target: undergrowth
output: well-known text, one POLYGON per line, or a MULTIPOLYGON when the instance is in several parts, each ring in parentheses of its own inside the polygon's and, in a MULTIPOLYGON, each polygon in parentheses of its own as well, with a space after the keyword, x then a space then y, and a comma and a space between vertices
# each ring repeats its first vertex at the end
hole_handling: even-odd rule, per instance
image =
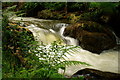
MULTIPOLYGON (((7 11, 5 11, 4 10, 3 19, 3 36, 3 44, 2 42, 3 47, 2 49, 3 53, 2 56, 3 58, 2 63, 3 61, 2 67, 3 65, 2 73, 3 71, 2 77, 3 75, 3 79, 10 78, 40 78, 44 79, 44 78, 48 80, 50 79, 57 78, 64 78, 66 77, 62 74, 59 74, 58 71, 60 68, 64 70, 65 70, 66 66, 81 64, 83 64, 88 65, 88 64, 84 62, 74 61, 67 61, 64 59, 68 56, 65 55, 68 54, 70 55, 70 53, 68 53, 68 51, 76 48, 76 46, 59 45, 59 43, 58 42, 54 42, 50 44, 52 45, 43 45, 45 44, 38 45, 38 42, 34 41, 32 34, 24 28, 20 28, 20 27, 18 24, 10 23, 8 19, 9 17, 10 16, 6 15, 6 12, 8 13, 8 9, 7 11)), ((12 8, 11 6, 11 8, 10 11, 12 8)))

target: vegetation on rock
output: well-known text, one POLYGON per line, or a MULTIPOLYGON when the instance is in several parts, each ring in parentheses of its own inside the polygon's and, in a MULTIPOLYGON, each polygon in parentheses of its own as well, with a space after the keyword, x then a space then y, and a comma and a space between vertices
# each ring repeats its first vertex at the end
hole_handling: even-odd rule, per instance
POLYGON ((64 34, 65 36, 69 36, 74 38, 78 40, 79 42, 79 44, 82 48, 95 53, 99 53, 98 54, 102 52, 103 50, 110 49, 116 46, 116 41, 115 37, 112 32, 108 27, 104 26, 92 21, 82 21, 78 23, 76 23, 74 24, 69 26, 65 29, 64 34), (94 44, 95 43, 97 44, 94 44))

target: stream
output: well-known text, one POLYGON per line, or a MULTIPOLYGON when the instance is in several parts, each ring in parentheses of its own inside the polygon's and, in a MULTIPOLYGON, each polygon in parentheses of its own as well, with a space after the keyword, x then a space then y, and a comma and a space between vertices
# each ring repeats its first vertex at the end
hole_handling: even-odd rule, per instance
MULTIPOLYGON (((71 50, 68 52, 73 54, 71 55, 67 55, 68 59, 67 57, 66 60, 70 60, 79 61, 85 62, 93 66, 79 65, 74 65, 66 67, 65 75, 71 76, 72 75, 79 70, 86 68, 91 68, 103 71, 107 71, 116 73, 120 73, 119 67, 118 65, 118 61, 120 58, 118 55, 118 54, 120 51, 116 49, 112 49, 103 51, 100 55, 96 54, 93 53, 88 51, 81 48, 76 48, 73 50, 71 50)), ((54 20, 50 20, 38 19, 30 17, 16 17, 18 18, 14 18, 13 21, 20 21, 22 26, 23 24, 21 23, 26 23, 26 22, 30 23, 25 27, 27 28, 33 33, 35 40, 40 41, 38 42, 42 42, 47 45, 48 45, 55 41, 60 41, 63 43, 60 45, 73 45, 78 46, 78 42, 77 40, 73 38, 68 36, 64 36, 63 34, 64 30, 69 24, 63 23, 59 21, 54 20)), ((65 72, 63 70, 59 70, 59 73, 63 74, 61 73, 65 72)), ((116 39, 119 45, 120 39, 119 41, 117 37, 116 39)))

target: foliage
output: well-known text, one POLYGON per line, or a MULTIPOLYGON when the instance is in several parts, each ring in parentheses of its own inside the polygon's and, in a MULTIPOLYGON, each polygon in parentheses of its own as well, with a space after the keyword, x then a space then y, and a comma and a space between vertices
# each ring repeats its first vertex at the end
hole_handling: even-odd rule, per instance
MULTIPOLYGON (((4 19, 6 19, 7 20, 7 18, 12 18, 12 16, 15 16, 15 12, 13 11, 16 8, 16 5, 13 6, 12 7, 9 7, 7 9, 3 10, 3 17, 4 17, 4 19), (6 18, 5 18, 6 17, 6 18)), ((4 23, 7 23, 7 22, 4 22, 4 23)), ((5 21, 5 20, 4 20, 5 21)))
MULTIPOLYGON (((22 3, 17 3, 15 4, 21 7, 20 8, 19 10, 26 13, 27 14, 23 16, 34 16, 39 18, 50 19, 64 19, 68 20, 71 23, 75 23, 80 21, 81 20, 93 21, 101 23, 105 23, 109 22, 109 19, 114 19, 110 16, 114 17, 112 16, 115 15, 113 16, 119 15, 119 12, 117 8, 120 4, 120 3, 106 2, 71 2, 73 3, 69 2, 44 2, 46 3, 42 2, 26 2, 22 3), (69 15, 70 14, 72 15, 69 15)), ((16 3, 4 3, 4 4, 8 5, 8 4, 12 5, 16 3)))
POLYGON ((86 11, 88 9, 89 5, 89 3, 83 2, 71 2, 73 3, 69 2, 67 4, 67 8, 69 12, 74 12, 79 11, 77 12, 86 11))
POLYGON ((23 4, 25 5, 24 8, 25 10, 30 9, 34 9, 37 5, 38 7, 38 3, 34 2, 28 2, 23 4))
POLYGON ((53 16, 53 14, 51 10, 42 10, 38 15, 38 17, 47 19, 48 18, 54 17, 53 16))
POLYGON ((20 27, 18 23, 10 23, 8 19, 9 16, 6 15, 8 11, 6 10, 3 15, 3 34, 2 32, 3 40, 3 44, 2 42, 3 48, 2 47, 3 55, 3 65, 2 63, 3 68, 2 70, 3 74, 3 78, 45 78, 49 79, 52 78, 56 78, 57 75, 57 78, 64 78, 64 76, 60 74, 58 74, 58 69, 60 68, 64 70, 65 70, 65 67, 74 64, 72 65, 83 64, 88 65, 87 63, 76 61, 65 61, 66 53, 68 53, 69 50, 76 48, 76 46, 69 46, 63 45, 59 46, 57 42, 55 42, 48 46, 41 44, 40 46, 35 40, 34 42, 33 36, 30 31, 21 26, 20 27))
POLYGON ((22 16, 26 14, 22 12, 24 11, 16 11, 15 13, 14 8, 15 10, 17 5, 12 5, 14 6, 8 7, 2 11, 4 12, 2 13, 4 18, 3 17, 3 21, 4 21, 6 22, 3 22, 3 24, 4 26, 7 22, 8 24, 8 20, 9 21, 15 17, 18 16, 22 16), (4 20, 4 19, 5 19, 6 20, 4 20))
POLYGON ((65 4, 67 3, 63 2, 62 3, 60 2, 48 2, 43 4, 45 8, 45 9, 56 10, 63 10, 65 8, 65 4))
MULTIPOLYGON (((10 14, 15 13, 10 10, 12 10, 17 6, 13 6, 11 7, 10 7, 3 11, 3 17, 2 24, 3 28, 2 26, 3 34, 2 32, 3 40, 2 44, 3 46, 2 50, 3 52, 3 61, 6 60, 6 61, 10 61, 11 62, 6 62, 4 65, 4 63, 2 64, 6 67, 10 67, 5 69, 9 69, 12 65, 15 69, 17 64, 17 67, 23 65, 24 65, 24 60, 21 59, 23 59, 22 56, 27 56, 27 54, 25 54, 29 51, 27 51, 29 47, 28 48, 29 44, 33 43, 34 40, 33 37, 30 32, 20 26, 16 24, 10 24, 8 19, 10 18, 8 17, 13 16, 10 14), (25 36, 20 36, 23 35, 25 36), (11 65, 8 65, 9 64, 11 65)), ((10 70, 5 70, 8 71, 10 70)), ((4 72, 4 69, 3 70, 4 72)))
POLYGON ((91 3, 90 4, 91 9, 92 8, 96 8, 103 9, 101 10, 105 13, 110 13, 108 14, 114 13, 115 9, 119 4, 119 3, 106 2, 100 2, 102 3, 98 2, 93 2, 91 3))
POLYGON ((97 22, 97 20, 98 22, 101 15, 101 10, 96 10, 98 11, 91 12, 87 12, 80 15, 80 19, 79 20, 94 21, 97 22), (89 16, 89 17, 88 18, 88 16, 89 16))
MULTIPOLYGON (((3 69, 3 73, 7 73, 8 73, 8 77, 9 75, 9 73, 14 73, 16 70, 23 66, 25 66, 25 61, 24 57, 27 57, 28 55, 28 53, 29 45, 33 43, 34 41, 33 37, 30 33, 30 32, 25 30, 25 29, 20 27, 19 25, 15 24, 11 23, 13 24, 10 24, 8 18, 10 17, 7 15, 11 15, 12 11, 11 13, 7 13, 12 9, 14 8, 12 7, 10 7, 4 11, 3 12, 2 27, 2 31, 3 29, 2 35, 3 39, 2 44, 3 45, 2 48, 3 56, 2 54, 3 60, 2 59, 3 63, 4 64, 2 64, 4 68, 3 69)), ((6 76, 7 78, 6 74, 4 74, 3 77, 6 76)))
MULTIPOLYGON (((59 10, 63 10, 65 5, 65 3, 55 2, 44 2, 46 3, 40 2, 27 2, 25 3, 24 3, 21 9, 22 10, 26 13, 27 13, 28 16, 36 16, 37 14, 37 12, 44 10, 50 10, 54 11, 59 10), (29 14, 30 13, 32 14, 29 14)), ((50 14, 49 12, 48 14, 50 14)))
MULTIPOLYGON (((51 45, 45 46, 47 45, 43 45, 36 47, 31 47, 30 52, 34 53, 32 54, 37 56, 33 56, 36 57, 34 60, 34 63, 32 58, 31 56, 32 61, 28 61, 31 62, 28 64, 32 64, 34 66, 34 70, 37 70, 37 74, 36 71, 31 73, 34 73, 33 77, 36 77, 41 78, 39 77, 53 78, 53 75, 61 75, 59 74, 58 73, 58 69, 60 68, 64 70, 65 70, 65 67, 68 66, 73 65, 71 64, 75 65, 79 64, 90 65, 84 62, 74 61, 66 61, 65 59, 67 52, 69 55, 68 51, 75 48, 76 46, 58 45, 58 44, 57 42, 53 42, 51 45), (35 64, 40 64, 38 65, 35 64), (41 73, 41 77, 40 75, 41 73), (37 59, 37 62, 36 60, 37 59)), ((65 78, 63 77, 61 76, 61 78, 65 78)))
POLYGON ((9 7, 15 5, 14 2, 2 2, 2 9, 6 9, 4 8, 9 7))
POLYGON ((119 3, 105 2, 90 2, 88 6, 87 4, 88 8, 88 10, 84 11, 85 12, 80 15, 80 20, 94 21, 100 23, 106 23, 110 21, 111 18, 112 20, 113 16, 114 18, 117 13, 118 15, 118 11, 117 8, 119 5, 119 3))
POLYGON ((2 35, 3 33, 2 37, 3 35, 3 40, 2 44, 3 46, 2 50, 3 54, 3 65, 4 69, 3 67, 3 73, 4 71, 11 72, 12 69, 16 69, 15 70, 20 67, 22 66, 26 66, 25 63, 26 65, 26 61, 27 60, 23 59, 29 55, 28 53, 29 45, 33 43, 34 40, 32 35, 27 31, 23 29, 17 27, 19 26, 16 25, 11 25, 7 26, 3 26, 3 31, 2 35))
MULTIPOLYGON (((18 69, 17 69, 19 71, 15 72, 17 70, 14 68, 13 67, 9 68, 9 66, 6 67, 5 64, 7 64, 8 65, 9 63, 6 63, 2 65, 5 66, 3 70, 3 73, 5 71, 6 72, 6 69, 10 69, 10 70, 7 71, 11 71, 11 68, 13 68, 12 70, 12 72, 7 72, 6 74, 3 75, 4 78, 6 76, 6 77, 14 77, 14 78, 20 78, 21 77, 21 78, 44 78, 44 77, 46 78, 49 79, 49 78, 55 78, 55 75, 57 75, 57 78, 64 78, 65 77, 59 74, 58 74, 58 72, 57 72, 60 67, 61 69, 65 69, 65 66, 68 66, 74 64, 74 65, 77 65, 77 64, 85 64, 85 65, 89 65, 87 63, 84 63, 84 62, 79 62, 79 61, 61 61, 61 59, 65 60, 66 54, 65 53, 67 53, 67 51, 75 48, 75 46, 69 46, 67 47, 67 46, 60 46, 56 42, 53 43, 51 45, 47 46, 46 45, 36 46, 35 45, 34 46, 33 45, 31 45, 29 50, 30 50, 30 54, 26 58, 24 57, 29 62, 27 63, 30 66, 29 69, 25 67, 24 68, 21 68, 21 67, 20 68, 18 67, 18 69), (33 46, 33 47, 32 47, 33 46), (13 75, 14 74, 14 75, 13 75)), ((16 66, 18 66, 17 64, 16 66)), ((5 61, 6 62, 7 60, 5 61)), ((13 61, 12 62, 13 63, 13 61)), ((13 58, 13 57, 12 57, 13 58)))
POLYGON ((79 21, 80 17, 81 16, 77 16, 73 13, 71 14, 70 15, 67 19, 68 19, 70 23, 75 23, 79 21))
POLYGON ((61 13, 61 14, 58 12, 54 12, 51 10, 45 9, 47 10, 43 10, 40 12, 38 12, 38 16, 39 18, 50 19, 59 19, 63 18, 63 15, 65 14, 61 13))

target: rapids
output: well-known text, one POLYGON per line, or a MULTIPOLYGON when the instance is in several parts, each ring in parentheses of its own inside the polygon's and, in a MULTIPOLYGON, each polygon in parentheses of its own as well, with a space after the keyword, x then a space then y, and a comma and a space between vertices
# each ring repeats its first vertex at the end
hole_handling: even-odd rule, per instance
MULTIPOLYGON (((93 53, 86 50, 84 50, 81 48, 77 48, 73 50, 71 50, 68 52, 73 54, 72 55, 68 55, 66 54, 68 58, 66 58, 66 60, 70 60, 79 61, 85 62, 93 66, 79 65, 75 65, 69 66, 66 68, 65 75, 66 75, 70 76, 76 72, 81 69, 87 68, 91 68, 96 69, 103 71, 107 71, 116 73, 120 73, 119 67, 118 64, 118 59, 120 59, 119 55, 118 57, 119 51, 119 50, 112 49, 103 51, 100 55, 96 54, 93 53)), ((78 45, 78 41, 75 39, 68 36, 64 36, 63 34, 64 30, 68 25, 69 24, 53 22, 52 25, 54 27, 51 27, 51 23, 44 23, 44 21, 49 22, 53 20, 46 20, 31 18, 25 18, 21 19, 23 18, 18 17, 20 18, 15 18, 14 21, 20 21, 22 19, 22 21, 32 21, 32 23, 31 25, 30 23, 30 25, 25 28, 27 28, 33 33, 34 37, 37 41, 42 42, 47 45, 48 45, 54 41, 62 41, 63 44, 72 45, 76 45, 74 46, 78 45), (34 23, 35 23, 37 22, 43 26, 44 27, 45 25, 45 28, 43 28, 39 27, 39 25, 32 24, 34 23), (47 27, 49 28, 46 28, 47 27)), ((60 72, 61 74, 65 71, 59 70, 59 74, 60 72)), ((116 40, 118 40, 118 39, 117 37, 116 40)), ((118 42, 120 41, 116 41, 118 42)))

